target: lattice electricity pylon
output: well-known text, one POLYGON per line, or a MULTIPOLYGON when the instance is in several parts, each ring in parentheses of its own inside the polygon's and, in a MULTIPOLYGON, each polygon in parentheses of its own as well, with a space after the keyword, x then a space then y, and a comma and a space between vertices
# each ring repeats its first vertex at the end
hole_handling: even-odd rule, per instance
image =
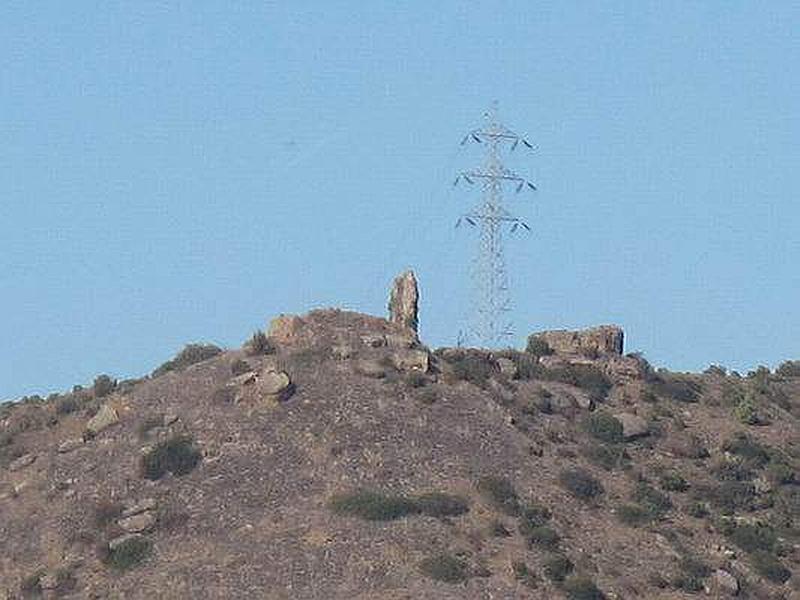
POLYGON ((535 148, 526 139, 497 122, 495 102, 485 116, 486 122, 483 127, 469 132, 462 141, 462 145, 472 142, 485 145, 487 149, 484 165, 480 168, 459 173, 452 185, 457 186, 462 180, 471 185, 481 184, 482 190, 482 201, 476 208, 462 216, 457 223, 457 228, 463 221, 480 230, 480 245, 473 272, 476 294, 474 311, 466 338, 474 338, 476 345, 488 348, 502 346, 513 334, 512 324, 507 314, 512 307, 504 254, 503 233, 506 228, 512 233, 521 228, 526 231, 531 231, 529 225, 506 209, 503 202, 503 185, 512 185, 517 193, 526 190, 536 190, 536 185, 505 167, 501 160, 501 151, 504 145, 510 145, 510 151, 514 151, 520 144, 529 149, 535 148))

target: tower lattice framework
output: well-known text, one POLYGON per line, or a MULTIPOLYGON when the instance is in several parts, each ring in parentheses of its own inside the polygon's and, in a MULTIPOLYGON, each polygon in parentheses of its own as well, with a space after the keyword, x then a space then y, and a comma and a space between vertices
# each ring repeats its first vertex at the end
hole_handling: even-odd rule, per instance
POLYGON ((460 172, 454 182, 454 187, 462 181, 468 184, 481 187, 481 201, 475 208, 461 217, 456 226, 465 222, 479 231, 479 249, 473 265, 473 275, 475 290, 475 303, 468 328, 464 336, 469 342, 479 346, 489 348, 502 346, 513 334, 513 327, 508 314, 511 308, 511 300, 504 248, 504 235, 522 229, 530 232, 529 224, 505 208, 504 189, 511 187, 518 193, 524 190, 536 190, 536 185, 504 166, 502 159, 503 150, 514 151, 520 144, 527 149, 534 149, 528 140, 501 124, 497 117, 496 102, 485 115, 485 124, 480 128, 468 132, 460 144, 474 143, 484 145, 486 149, 484 164, 476 169, 460 172))

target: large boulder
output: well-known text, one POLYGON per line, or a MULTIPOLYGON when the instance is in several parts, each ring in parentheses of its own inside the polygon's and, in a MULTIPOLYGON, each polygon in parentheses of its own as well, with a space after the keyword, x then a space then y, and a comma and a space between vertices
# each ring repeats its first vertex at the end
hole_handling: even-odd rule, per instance
POLYGON ((729 572, 723 569, 717 569, 710 577, 705 587, 706 593, 717 598, 726 598, 738 595, 740 588, 737 578, 729 572))
POLYGON ((293 386, 289 376, 285 371, 266 370, 260 374, 257 380, 257 386, 264 399, 270 401, 280 401, 285 400, 292 394, 293 386))
POLYGON ((390 294, 389 304, 388 305, 390 321, 411 329, 417 332, 418 324, 418 310, 419 294, 417 281, 414 272, 409 270, 404 272, 395 278, 390 294))
POLYGON ((108 404, 104 404, 100 409, 89 421, 86 427, 89 432, 95 435, 107 428, 119 422, 119 417, 115 408, 108 404))
POLYGON ((628 440, 648 435, 649 433, 649 426, 647 421, 643 418, 635 414, 623 412, 614 415, 617 420, 622 424, 623 430, 623 435, 624 439, 628 440))
POLYGON ((409 371, 413 370, 425 373, 429 370, 429 363, 430 359, 428 351, 422 350, 411 350, 399 350, 390 355, 390 359, 395 367, 401 371, 409 371))
POLYGON ((17 458, 10 463, 8 467, 10 471, 18 471, 32 464, 36 460, 37 456, 34 454, 27 453, 17 458))
POLYGON ((386 377, 387 372, 387 368, 384 362, 378 359, 363 358, 355 361, 353 367, 355 372, 367 377, 379 379, 386 377))
POLYGON ((564 355, 577 355, 594 357, 622 355, 624 338, 623 330, 619 327, 614 325, 605 325, 588 329, 574 331, 562 330, 545 331, 532 334, 528 340, 540 340, 546 343, 553 352, 564 355))
POLYGON ((122 512, 121 517, 126 518, 146 512, 155 510, 157 507, 157 501, 153 498, 145 498, 126 509, 122 512))
POLYGON ((118 520, 117 523, 122 530, 128 533, 140 533, 148 531, 153 528, 156 522, 156 517, 152 511, 146 511, 118 520))

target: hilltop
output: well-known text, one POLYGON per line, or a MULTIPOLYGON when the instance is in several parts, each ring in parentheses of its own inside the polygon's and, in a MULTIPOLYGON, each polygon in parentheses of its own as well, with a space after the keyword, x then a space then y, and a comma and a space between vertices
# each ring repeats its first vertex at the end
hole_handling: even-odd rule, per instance
POLYGON ((0 407, 0 598, 268 598, 273 599, 562 598, 690 598, 694 597, 797 598, 800 580, 800 363, 787 362, 775 372, 762 368, 743 376, 716 366, 697 374, 656 370, 640 355, 624 355, 622 329, 610 325, 581 332, 532 333, 526 350, 428 349, 416 334, 416 295, 396 286, 389 319, 330 309, 279 317, 238 350, 193 344, 143 379, 120 382, 101 376, 89 387, 0 407))

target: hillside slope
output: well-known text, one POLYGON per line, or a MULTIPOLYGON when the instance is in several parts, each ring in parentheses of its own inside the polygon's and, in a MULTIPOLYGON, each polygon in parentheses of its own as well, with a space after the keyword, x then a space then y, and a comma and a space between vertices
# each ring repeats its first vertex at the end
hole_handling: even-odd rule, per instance
POLYGON ((527 352, 445 349, 430 353, 409 329, 379 318, 328 309, 276 320, 269 334, 242 349, 221 352, 195 347, 148 378, 120 384, 101 378, 92 389, 3 406, 0 419, 0 598, 268 598, 272 599, 437 598, 692 598, 707 591, 717 597, 796 598, 800 569, 800 379, 790 363, 779 375, 760 370, 745 378, 716 369, 697 375, 653 371, 642 358, 593 349, 578 356, 555 355, 543 338, 534 338, 527 352))

